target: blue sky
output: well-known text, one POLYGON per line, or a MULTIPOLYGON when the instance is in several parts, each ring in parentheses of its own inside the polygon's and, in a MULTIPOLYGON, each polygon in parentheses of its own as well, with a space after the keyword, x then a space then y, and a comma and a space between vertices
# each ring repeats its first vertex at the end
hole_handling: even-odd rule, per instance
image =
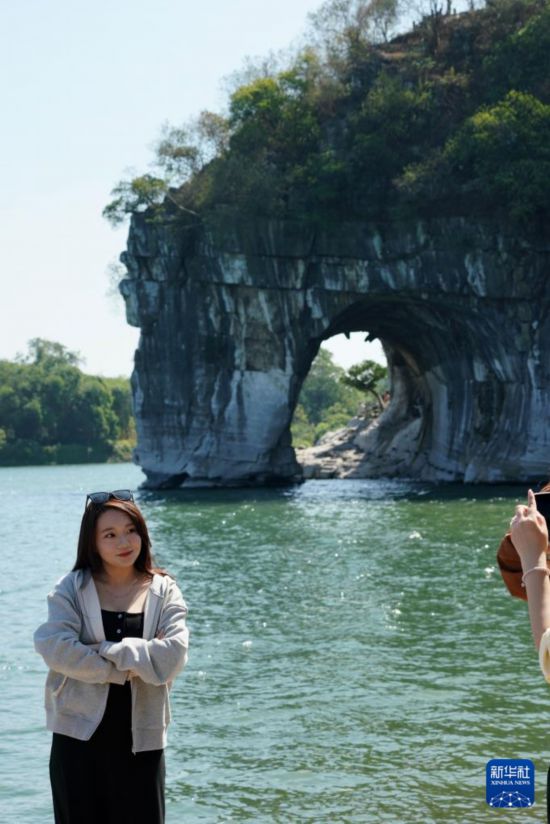
MULTIPOLYGON (((108 297, 107 268, 125 247, 127 228, 113 230, 100 215, 111 189, 127 170, 146 171, 152 159, 151 147, 166 120, 176 126, 204 109, 219 110, 224 106, 223 77, 242 67, 244 59, 287 47, 304 29, 307 14, 320 6, 317 0, 278 0, 277 4, 246 0, 212 0, 202 4, 192 0, 97 0, 93 4, 69 0, 0 0, 0 90, 2 102, 0 217, 2 296, 0 303, 0 358, 11 358, 27 349, 27 341, 35 336, 55 340, 82 355, 86 372, 108 375, 130 375, 140 330, 127 326, 122 301, 108 297)), ((350 342, 334 339, 328 344, 344 367, 365 357, 383 357, 377 344, 365 346, 359 333, 350 342)))

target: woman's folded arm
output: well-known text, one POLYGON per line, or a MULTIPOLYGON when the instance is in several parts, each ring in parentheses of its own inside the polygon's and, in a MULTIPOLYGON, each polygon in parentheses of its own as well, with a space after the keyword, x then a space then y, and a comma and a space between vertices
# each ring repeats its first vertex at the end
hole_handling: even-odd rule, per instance
POLYGON ((34 634, 34 645, 36 650, 43 658, 50 669, 75 679, 90 683, 124 683, 128 674, 100 655, 94 646, 85 644, 80 641, 81 619, 67 592, 58 585, 48 596, 48 620, 37 628, 34 634))
POLYGON ((187 607, 176 584, 172 582, 166 597, 156 638, 149 640, 141 638, 127 637, 118 642, 103 642, 99 648, 100 655, 124 672, 130 671, 149 684, 158 685, 170 683, 186 664, 189 635, 186 623, 187 607))

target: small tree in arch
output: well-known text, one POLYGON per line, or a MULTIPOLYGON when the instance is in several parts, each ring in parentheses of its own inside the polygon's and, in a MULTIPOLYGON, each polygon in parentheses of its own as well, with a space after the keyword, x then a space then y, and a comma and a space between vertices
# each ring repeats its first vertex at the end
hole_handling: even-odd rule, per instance
POLYGON ((366 360, 350 367, 345 374, 340 378, 341 382, 348 386, 358 389, 366 393, 371 393, 375 397, 381 412, 384 410, 385 406, 381 393, 382 389, 381 384, 387 380, 387 367, 371 360, 366 360))

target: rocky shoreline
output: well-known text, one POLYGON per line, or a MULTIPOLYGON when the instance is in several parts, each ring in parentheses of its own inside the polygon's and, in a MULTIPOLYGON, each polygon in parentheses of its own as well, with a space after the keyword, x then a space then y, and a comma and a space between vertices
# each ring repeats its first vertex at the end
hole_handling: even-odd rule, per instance
POLYGON ((364 476, 366 453, 356 440, 361 435, 366 435, 370 427, 374 425, 376 418, 353 417, 345 427, 327 433, 314 445, 310 447, 297 447, 295 451, 297 460, 302 469, 304 479, 355 478, 364 476))

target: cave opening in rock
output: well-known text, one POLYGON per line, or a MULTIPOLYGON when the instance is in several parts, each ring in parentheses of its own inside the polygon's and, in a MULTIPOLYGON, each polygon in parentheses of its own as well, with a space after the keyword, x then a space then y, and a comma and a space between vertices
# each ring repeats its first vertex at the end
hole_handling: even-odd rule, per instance
MULTIPOLYGON (((296 409, 303 420, 303 405, 300 401, 318 361, 328 349, 336 350, 333 342, 345 337, 356 343, 359 337, 364 343, 364 356, 358 360, 366 360, 374 341, 378 346, 378 360, 386 363, 387 377, 384 389, 384 402, 377 414, 362 419, 358 415, 335 432, 325 434, 321 425, 315 443, 304 448, 293 440, 297 456, 306 477, 360 477, 385 475, 404 476, 411 474, 414 462, 431 449, 434 432, 434 395, 445 400, 445 380, 437 382, 447 367, 441 368, 445 361, 453 361, 453 348, 460 364, 459 351, 465 333, 450 307, 435 307, 427 301, 362 300, 352 304, 334 318, 320 339, 311 341, 311 364, 303 383, 296 409)), ((292 432, 300 433, 295 414, 292 432)))
POLYGON ((302 384, 291 424, 292 441, 295 449, 305 449, 319 443, 328 444, 334 436, 342 438, 342 430, 364 428, 382 413, 389 403, 389 385, 386 356, 379 340, 371 340, 365 332, 353 332, 346 334, 338 334, 322 342, 302 384))
MULTIPOLYGON (((369 330, 368 340, 379 339, 387 359, 390 401, 378 419, 340 446, 350 466, 343 461, 333 462, 334 473, 307 469, 306 463, 315 464, 322 450, 317 446, 312 456, 297 450, 297 460, 306 468, 305 477, 411 477, 444 480, 499 480, 513 444, 507 444, 495 455, 495 432, 510 427, 510 422, 523 414, 523 407, 513 409, 507 401, 505 374, 501 364, 499 316, 477 308, 459 297, 417 293, 399 296, 363 298, 334 313, 330 322, 319 337, 311 340, 307 356, 310 365, 323 342, 337 335, 369 330)), ((328 466, 331 457, 326 449, 328 466)))

